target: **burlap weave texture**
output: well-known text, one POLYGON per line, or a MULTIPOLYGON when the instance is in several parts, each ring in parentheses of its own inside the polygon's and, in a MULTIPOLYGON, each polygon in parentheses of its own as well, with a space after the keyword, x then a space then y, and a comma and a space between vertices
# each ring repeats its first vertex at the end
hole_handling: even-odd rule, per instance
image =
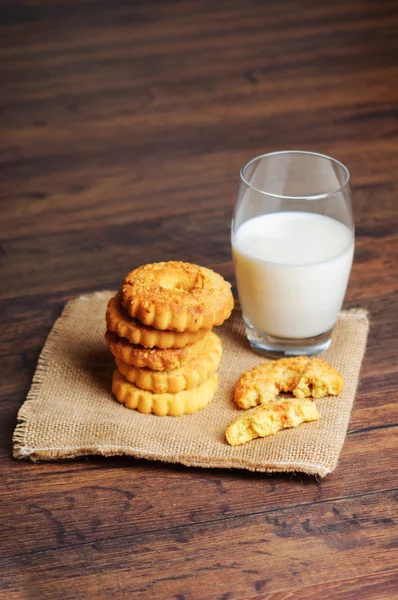
POLYGON ((322 418, 317 422, 304 424, 297 428, 283 431, 274 436, 231 448, 224 438, 225 427, 241 412, 232 402, 233 387, 241 372, 259 363, 262 359, 252 351, 246 341, 240 312, 236 311, 222 327, 215 330, 223 341, 223 358, 221 363, 219 389, 212 403, 198 413, 175 418, 140 414, 121 405, 113 399, 110 390, 114 361, 104 341, 106 305, 113 292, 99 292, 70 301, 54 326, 43 349, 29 394, 18 414, 18 424, 14 433, 14 457, 35 460, 54 460, 92 454, 109 456, 124 455, 180 463, 193 466, 239 468, 262 471, 295 471, 324 476, 334 470, 346 435, 365 349, 369 324, 365 311, 355 310, 341 312, 334 332, 331 347, 322 357, 341 372, 346 380, 341 397, 316 400, 322 418))

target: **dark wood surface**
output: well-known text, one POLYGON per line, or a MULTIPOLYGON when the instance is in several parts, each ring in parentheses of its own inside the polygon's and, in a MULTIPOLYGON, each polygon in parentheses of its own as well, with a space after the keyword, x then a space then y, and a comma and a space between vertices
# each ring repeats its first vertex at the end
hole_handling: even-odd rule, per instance
POLYGON ((398 257, 398 2, 283 0, 137 2, 124 0, 64 1, 29 0, 1 3, 0 36, 1 55, 0 137, 1 187, 0 305, 1 405, 0 446, 1 473, 0 592, 1 599, 173 598, 177 600, 286 599, 390 600, 398 597, 396 540, 398 381, 397 355, 398 257), (346 163, 351 170, 357 237, 355 259, 345 306, 370 309, 371 331, 355 407, 338 469, 322 482, 308 477, 193 469, 122 458, 90 458, 67 462, 32 464, 11 459, 11 440, 18 410, 28 390, 43 342, 66 300, 86 291, 118 288, 125 273, 141 263, 167 259, 184 259, 213 267, 231 279, 229 226, 240 165, 258 153, 294 147, 327 153, 346 163))

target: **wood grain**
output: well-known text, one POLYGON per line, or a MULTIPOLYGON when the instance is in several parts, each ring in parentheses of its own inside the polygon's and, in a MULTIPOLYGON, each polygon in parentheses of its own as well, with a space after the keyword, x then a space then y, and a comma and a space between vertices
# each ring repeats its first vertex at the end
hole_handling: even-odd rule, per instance
MULTIPOLYGON (((6 584, 11 580, 21 588, 32 586, 36 593, 47 597, 60 592, 68 579, 73 578, 68 587, 77 596, 88 589, 95 598, 107 584, 108 594, 131 595, 142 593, 150 597, 161 598, 179 594, 213 600, 228 592, 231 598, 249 597, 254 592, 264 592, 271 589, 312 585, 322 580, 334 580, 337 571, 341 579, 363 576, 369 572, 367 561, 372 561, 372 575, 385 571, 385 557, 390 554, 391 535, 396 528, 393 517, 397 499, 394 491, 363 495, 359 503, 357 497, 283 510, 277 509, 266 514, 244 516, 197 525, 187 525, 169 530, 148 532, 145 536, 132 533, 88 543, 82 536, 77 544, 62 547, 64 531, 61 523, 56 521, 58 544, 49 550, 22 554, 1 560, 2 571, 9 574, 3 579, 6 584), (45 568, 48 574, 43 584, 34 582, 35 574, 45 568), (98 560, 102 563, 102 574, 97 573, 98 560), (168 569, 164 569, 165 555, 168 569), (76 567, 80 576, 75 578, 76 567)), ((54 517, 33 503, 34 516, 53 522, 54 517)))
POLYGON ((398 366, 397 362, 398 306, 398 157, 397 153, 398 1, 338 0, 333 3, 248 0, 244 2, 106 0, 24 0, 3 3, 0 30, 0 165, 1 169, 0 290, 0 457, 2 478, 0 520, 0 598, 7 600, 126 598, 172 598, 179 600, 272 599, 389 600, 398 596, 396 529, 398 366), (27 392, 43 342, 67 299, 97 289, 116 289, 127 271, 144 262, 177 258, 212 266, 233 282, 228 228, 241 165, 256 154, 293 147, 331 154, 346 163, 351 171, 356 229, 356 251, 345 307, 363 306, 370 311, 371 331, 348 435, 337 470, 322 482, 306 477, 192 469, 124 458, 90 458, 61 463, 33 465, 11 459, 11 440, 17 412, 27 392))
POLYGON ((390 600, 394 597, 396 592, 398 575, 397 571, 388 571, 383 573, 379 573, 374 575, 350 578, 343 580, 332 581, 326 584, 306 586, 299 589, 290 590, 286 590, 274 593, 257 595, 252 597, 252 600, 260 599, 265 600, 317 600, 321 597, 330 600, 355 600, 359 597, 363 600, 375 599, 380 600, 390 600))

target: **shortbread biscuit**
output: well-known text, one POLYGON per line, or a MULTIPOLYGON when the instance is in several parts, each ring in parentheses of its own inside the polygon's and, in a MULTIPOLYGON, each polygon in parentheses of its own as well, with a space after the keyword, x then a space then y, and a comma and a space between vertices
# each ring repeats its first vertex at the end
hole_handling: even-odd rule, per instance
POLYGON ((242 444, 259 437, 266 437, 275 434, 282 429, 296 427, 305 422, 318 420, 320 416, 314 402, 306 399, 302 400, 296 399, 286 399, 278 402, 273 400, 244 413, 229 425, 226 431, 226 438, 229 444, 233 446, 242 444))
POLYGON ((184 390, 195 388, 205 382, 218 368, 220 364, 222 353, 222 347, 221 340, 213 333, 209 333, 207 337, 207 342, 203 351, 186 364, 177 369, 169 371, 157 371, 147 368, 140 368, 127 364, 116 357, 116 363, 119 371, 127 380, 133 383, 139 388, 157 393, 171 393, 175 394, 184 390))
POLYGON ((139 388, 125 379, 118 370, 114 371, 112 386, 112 391, 118 401, 123 404, 128 408, 137 410, 142 413, 148 414, 152 413, 159 416, 166 416, 164 415, 177 416, 191 414, 204 407, 213 400, 217 389, 218 377, 217 372, 205 382, 196 388, 180 392, 176 394, 164 393, 166 394, 157 394, 139 388))
POLYGON ((237 405, 243 408, 249 408, 267 402, 276 398, 280 392, 292 392, 295 397, 300 398, 309 397, 318 398, 329 395, 337 395, 341 393, 344 382, 342 375, 336 370, 321 359, 298 356, 300 357, 285 358, 260 364, 249 371, 243 373, 235 386, 234 399, 237 405))
POLYGON ((140 345, 149 348, 157 347, 162 349, 167 348, 182 348, 195 342, 205 336, 208 330, 202 329, 195 332, 162 331, 142 324, 138 319, 134 319, 128 315, 121 305, 121 300, 122 294, 119 292, 109 301, 106 315, 107 329, 126 339, 132 344, 140 345))
POLYGON ((164 349, 154 348, 150 349, 137 345, 130 345, 127 339, 122 338, 111 332, 107 331, 105 335, 105 339, 108 344, 113 355, 117 358, 128 364, 133 365, 140 368, 147 367, 154 370, 167 371, 179 368, 190 361, 204 350, 207 340, 208 331, 205 337, 190 345, 183 348, 176 349, 170 348, 164 349))
POLYGON ((221 325, 231 314, 234 303, 230 284, 224 280, 222 276, 209 269, 188 263, 173 261, 143 265, 126 276, 122 290, 122 304, 132 318, 136 318, 146 325, 162 330, 168 330, 196 332, 202 329, 210 329, 215 325, 221 325))

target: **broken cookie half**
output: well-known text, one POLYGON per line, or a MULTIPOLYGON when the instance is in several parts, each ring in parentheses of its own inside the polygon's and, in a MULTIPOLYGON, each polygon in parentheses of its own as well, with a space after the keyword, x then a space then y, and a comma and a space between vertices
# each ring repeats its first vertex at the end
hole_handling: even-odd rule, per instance
POLYGON ((280 430, 288 428, 296 427, 305 422, 318 420, 320 416, 315 403, 311 400, 293 398, 295 399, 285 399, 278 401, 273 400, 245 412, 229 425, 226 431, 226 438, 229 444, 233 446, 239 445, 260 437, 265 437, 276 434, 280 430))
POLYGON ((286 358, 263 363, 242 374, 235 387, 234 398, 236 404, 240 407, 246 409, 276 399, 280 392, 291 392, 297 398, 304 398, 309 397, 318 398, 330 395, 339 395, 343 389, 344 381, 342 375, 334 368, 321 359, 298 356, 299 357, 286 358))

